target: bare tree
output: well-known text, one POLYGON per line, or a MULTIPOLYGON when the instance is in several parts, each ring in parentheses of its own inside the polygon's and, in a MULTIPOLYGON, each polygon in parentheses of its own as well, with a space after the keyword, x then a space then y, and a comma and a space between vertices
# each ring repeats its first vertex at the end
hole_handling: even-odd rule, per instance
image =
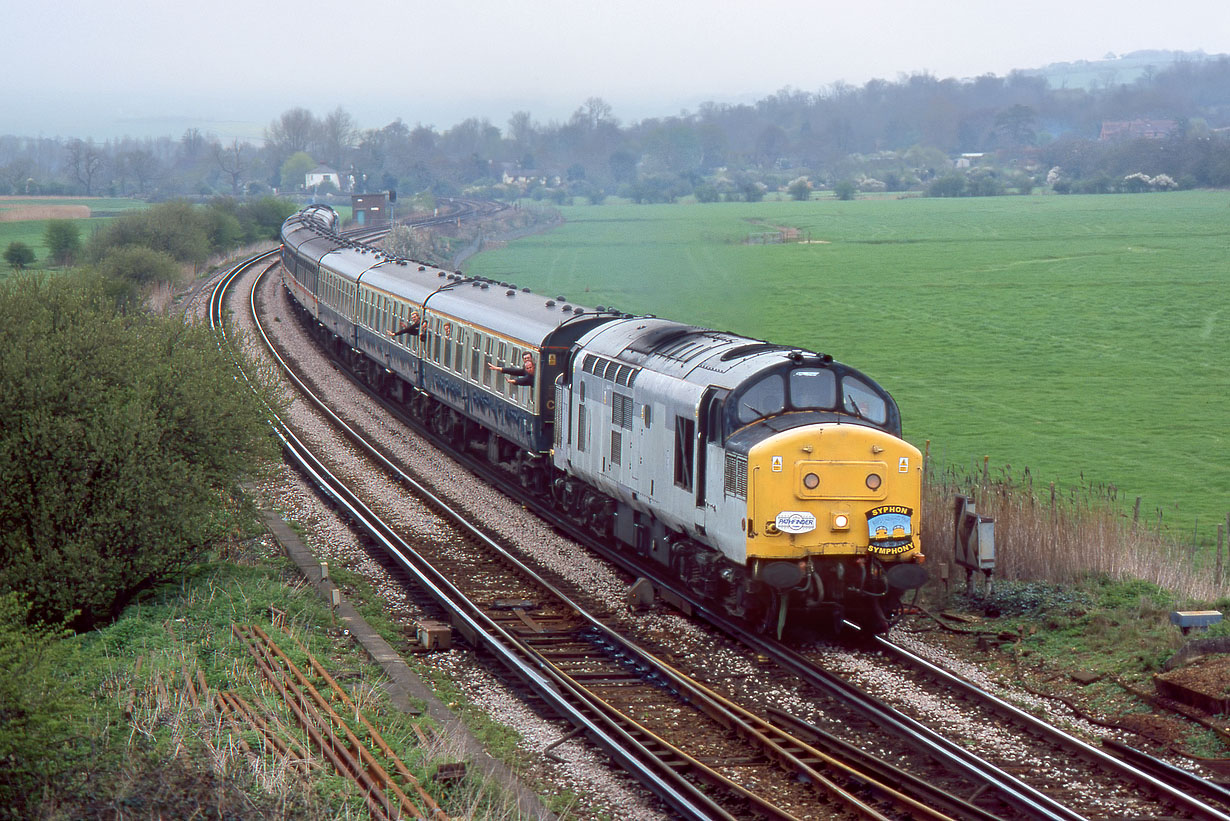
POLYGON ((105 158, 91 142, 87 142, 80 139, 72 139, 66 147, 67 157, 67 164, 75 180, 84 186, 86 196, 92 196, 94 179, 102 169, 105 158))
POLYGON ((613 109, 606 101, 599 97, 591 97, 586 99, 585 104, 574 113, 570 122, 593 131, 603 124, 618 125, 618 121, 612 117, 613 109))
POLYGON ((244 150, 248 145, 239 143, 238 139, 234 139, 229 147, 223 147, 220 142, 213 143, 212 148, 215 161, 220 169, 231 178, 232 193, 236 195, 240 194, 240 182, 249 165, 244 156, 244 150))
POLYGON ((508 136, 522 149, 528 148, 534 135, 535 126, 528 111, 518 111, 513 113, 508 123, 508 136))
POLYGON ((200 130, 196 128, 188 128, 184 133, 180 141, 182 152, 185 159, 189 161, 195 160, 200 154, 206 145, 206 141, 200 130))
POLYGON ((33 161, 27 157, 18 157, 8 164, 0 168, 0 189, 13 193, 29 193, 25 188, 28 180, 32 179, 35 173, 35 166, 33 161))
POLYGON ((297 107, 286 111, 265 130, 265 141, 275 148, 279 156, 288 156, 300 151, 308 152, 319 136, 320 124, 308 109, 297 107))
POLYGON ((357 135, 357 130, 353 119, 344 109, 339 106, 320 123, 320 139, 325 161, 340 170, 343 163, 344 153, 352 148, 357 135))
POLYGON ((122 153, 117 159, 117 164, 123 166, 125 174, 129 175, 136 180, 138 194, 146 194, 150 184, 162 174, 162 164, 152 151, 145 149, 137 149, 122 153))

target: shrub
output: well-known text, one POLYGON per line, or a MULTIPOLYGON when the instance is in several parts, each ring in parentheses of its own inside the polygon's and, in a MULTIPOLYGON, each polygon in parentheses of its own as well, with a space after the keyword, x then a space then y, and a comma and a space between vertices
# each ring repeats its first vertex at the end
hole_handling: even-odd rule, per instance
POLYGON ((21 270, 33 264, 37 258, 32 248, 20 241, 11 242, 4 253, 4 259, 16 270, 21 270))
POLYGON ((929 184, 927 190, 927 195, 931 197, 958 197, 966 194, 966 180, 964 175, 957 173, 950 173, 936 179, 929 184))
POLYGON ((59 265, 73 265, 81 252, 81 243, 79 227, 73 220, 49 220, 45 233, 44 241, 50 251, 53 261, 59 265))
POLYGON ((0 594, 0 817, 30 817, 43 787, 61 778, 76 762, 71 738, 76 733, 72 718, 84 712, 79 695, 66 687, 57 669, 66 648, 58 641, 65 631, 38 623, 28 626, 31 605, 15 593, 0 594))
POLYGON ((114 309, 101 276, 17 277, 0 284, 0 591, 25 590, 36 618, 57 623, 79 610, 71 625, 79 630, 112 617, 141 591, 160 583, 193 561, 237 524, 236 487, 260 453, 270 453, 261 398, 234 376, 234 365, 206 326, 114 309))

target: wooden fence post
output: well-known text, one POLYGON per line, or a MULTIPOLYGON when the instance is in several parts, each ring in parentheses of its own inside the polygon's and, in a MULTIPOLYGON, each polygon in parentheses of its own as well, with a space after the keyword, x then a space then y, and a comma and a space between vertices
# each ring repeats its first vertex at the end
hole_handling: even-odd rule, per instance
POLYGON ((1220 522, 1217 527, 1217 547, 1215 573, 1215 583, 1219 588, 1223 581, 1223 548, 1225 531, 1223 526, 1220 522))

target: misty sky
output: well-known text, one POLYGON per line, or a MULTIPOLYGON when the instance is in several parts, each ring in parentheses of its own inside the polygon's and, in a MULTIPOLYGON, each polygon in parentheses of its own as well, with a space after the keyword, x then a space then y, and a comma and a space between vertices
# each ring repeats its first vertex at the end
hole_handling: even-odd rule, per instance
POLYGON ((564 120, 590 96, 603 97, 622 123, 674 114, 705 101, 749 103, 785 87, 815 92, 841 80, 854 85, 926 71, 940 77, 964 78, 1147 49, 1230 53, 1230 1, 1176 0, 1160 4, 1099 0, 841 0, 625 0, 597 3, 580 0, 378 0, 357 4, 223 0, 183 4, 137 0, 0 0, 0 77, 0 134, 55 137, 180 136, 188 126, 225 138, 255 139, 282 110, 302 105, 321 117, 340 105, 364 128, 379 128, 398 118, 444 130, 469 116, 485 117, 503 130, 512 111, 527 110, 537 122, 564 120))

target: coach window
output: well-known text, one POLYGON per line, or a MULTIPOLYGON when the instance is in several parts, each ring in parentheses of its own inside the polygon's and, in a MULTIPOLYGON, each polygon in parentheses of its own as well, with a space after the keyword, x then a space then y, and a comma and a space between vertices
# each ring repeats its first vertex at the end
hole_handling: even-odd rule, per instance
MULTIPOLYGON (((500 341, 498 345, 497 363, 502 367, 508 361, 509 347, 506 342, 500 341)), ((496 375, 495 384, 499 393, 506 396, 509 394, 509 388, 511 387, 500 373, 496 371, 496 375)))
POLYGON ((492 378, 494 371, 488 366, 493 360, 493 353, 495 342, 493 338, 487 337, 485 343, 485 353, 483 359, 483 364, 481 370, 481 378, 483 386, 489 388, 493 387, 492 378))
POLYGON ((477 383, 480 378, 481 371, 488 369, 481 367, 482 335, 475 330, 472 335, 472 344, 470 368, 470 376, 471 380, 477 383))
POLYGON ((464 356, 467 345, 467 330, 458 328, 457 337, 455 350, 454 369, 459 375, 464 373, 465 358, 464 356))
MULTIPOLYGON (((524 387, 523 402, 527 409, 534 411, 536 406, 535 380, 528 385, 524 387)), ((524 353, 530 353, 533 369, 536 373, 538 363, 531 352, 528 351, 524 353)), ((524 360, 523 356, 518 356, 519 367, 524 364, 524 360)), ((533 374, 530 380, 534 380, 533 374)))

